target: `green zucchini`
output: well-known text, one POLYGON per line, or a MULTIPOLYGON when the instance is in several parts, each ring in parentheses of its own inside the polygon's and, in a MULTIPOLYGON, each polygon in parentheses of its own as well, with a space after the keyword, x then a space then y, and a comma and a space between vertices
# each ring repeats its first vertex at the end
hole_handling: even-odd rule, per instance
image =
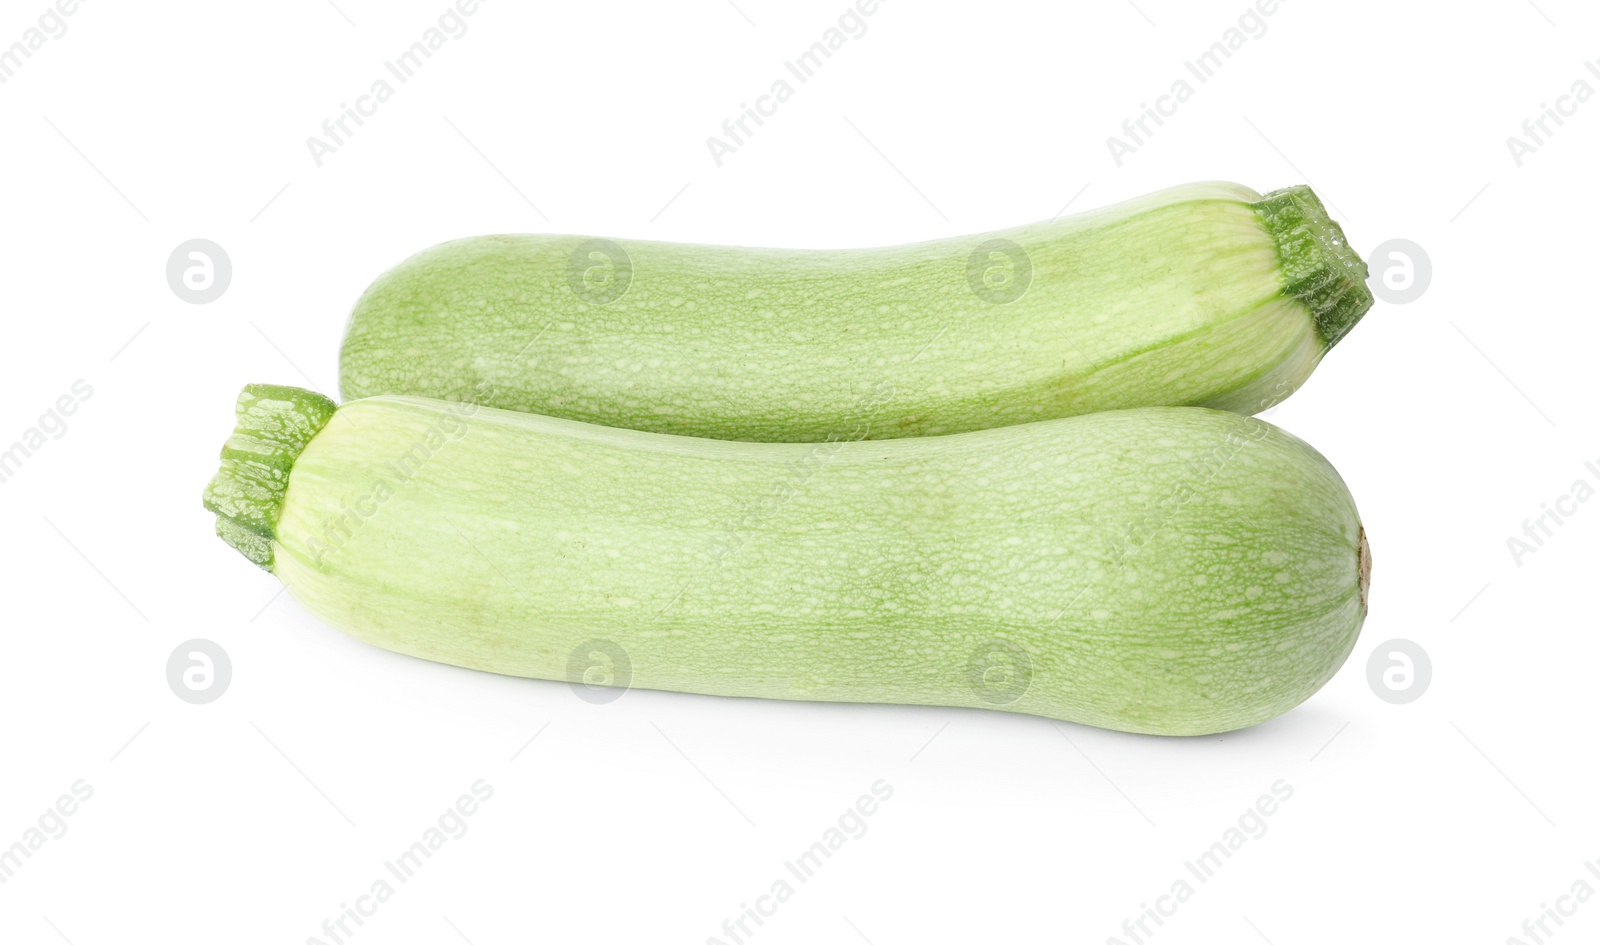
POLYGON ((387 395, 343 404, 294 388, 248 387, 238 400, 238 424, 204 500, 227 542, 276 575, 303 607, 369 644, 437 661, 510 675, 578 682, 593 652, 631 667, 631 686, 733 696, 998 708, 1133 732, 1204 735, 1253 725, 1290 709, 1324 685, 1351 652, 1366 610, 1368 552, 1354 503, 1336 471, 1308 445, 1258 419, 1202 408, 1142 408, 941 437, 806 445, 727 442, 617 429, 460 403, 387 395))
POLYGON ((414 256, 377 278, 353 308, 342 347, 340 382, 344 400, 391 393, 458 400, 618 427, 709 438, 792 442, 946 434, 1107 410, 1154 405, 1202 405, 1253 414, 1289 396, 1371 305, 1365 265, 1308 187, 1294 187, 1263 196, 1238 184, 1208 183, 1177 188, 1097 211, 1003 231, 898 247, 844 251, 766 250, 543 235, 480 237, 449 242, 414 256))

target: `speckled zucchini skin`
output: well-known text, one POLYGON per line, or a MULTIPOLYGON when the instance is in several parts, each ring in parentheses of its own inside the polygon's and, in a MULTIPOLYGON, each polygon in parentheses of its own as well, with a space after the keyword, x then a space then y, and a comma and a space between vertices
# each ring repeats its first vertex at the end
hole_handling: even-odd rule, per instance
MULTIPOLYGON (((646 688, 785 699, 924 704, 1002 709, 1135 732, 1188 736, 1234 730, 1275 717, 1308 698, 1332 676, 1352 649, 1365 613, 1365 542, 1354 503, 1336 471, 1310 446, 1260 420, 1202 408, 1141 408, 942 437, 822 444, 758 444, 690 439, 422 399, 381 397, 346 403, 290 458, 283 492, 253 513, 225 469, 207 497, 225 537, 240 518, 264 527, 268 566, 301 604, 334 626, 374 645, 441 662, 518 676, 575 681, 603 663, 598 679, 646 688)), ((242 422, 300 408, 280 390, 240 408, 242 422)))
POLYGON ((344 399, 392 393, 458 400, 618 427, 722 439, 797 442, 937 435, 1145 405, 1200 405, 1254 413, 1289 396, 1370 305, 1365 265, 1307 187, 1294 187, 1265 196, 1235 184, 1211 183, 1180 187, 1089 213, 991 233, 881 249, 830 251, 750 249, 552 235, 490 236, 448 242, 412 257, 379 277, 353 307, 340 357, 344 399))

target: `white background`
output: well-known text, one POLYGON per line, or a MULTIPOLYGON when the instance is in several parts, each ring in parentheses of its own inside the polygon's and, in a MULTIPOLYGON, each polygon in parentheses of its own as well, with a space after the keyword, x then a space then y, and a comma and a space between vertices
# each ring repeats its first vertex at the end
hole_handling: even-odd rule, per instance
MULTIPOLYGON (((443 0, 124 4, 90 0, 0 88, 5 365, 0 374, 0 447, 21 436, 79 378, 94 392, 0 490, 5 610, 0 674, 0 847, 15 842, 79 778, 94 794, 0 889, 0 939, 9 942, 305 942, 368 887, 477 778, 494 797, 348 941, 397 943, 704 942, 752 902, 878 778, 895 792, 853 839, 746 941, 911 943, 986 940, 1104 943, 1159 896, 1278 779, 1294 796, 1149 942, 1504 942, 1583 877, 1600 844, 1593 799, 1598 501, 1582 505, 1537 553, 1514 561, 1506 540, 1595 472, 1595 202, 1600 103, 1586 103, 1518 168, 1505 140, 1587 73, 1600 14, 1575 0, 1289 2, 1121 168, 1105 142, 1239 19, 1245 0, 966 4, 886 0, 854 38, 719 169, 704 142, 845 11, 845 0, 518 4, 492 0, 319 169, 305 144, 446 9, 443 0), (467 234, 540 231, 755 245, 875 245, 981 232, 1212 177, 1268 188, 1310 181, 1364 252, 1393 237, 1417 241, 1433 259, 1433 285, 1411 305, 1378 305, 1273 419, 1333 460, 1358 498, 1376 559, 1370 617, 1350 662, 1320 694, 1280 719, 1234 735, 1184 740, 1124 735, 996 712, 741 701, 638 691, 604 707, 581 702, 566 685, 477 674, 365 648, 316 622, 219 540, 198 500, 245 382, 337 388, 337 348, 348 307, 377 273, 420 248, 467 234), (218 642, 232 657, 232 687, 209 706, 180 702, 164 676, 172 649, 197 636, 218 642), (217 241, 233 259, 232 285, 210 305, 181 301, 164 277, 168 254, 191 237, 217 241), (1392 638, 1412 639, 1432 656, 1433 684, 1416 703, 1391 706, 1368 688, 1367 659, 1392 638)), ((6 2, 0 44, 22 39, 46 3, 6 2)), ((1600 905, 1583 904, 1550 941, 1594 941, 1600 905)))

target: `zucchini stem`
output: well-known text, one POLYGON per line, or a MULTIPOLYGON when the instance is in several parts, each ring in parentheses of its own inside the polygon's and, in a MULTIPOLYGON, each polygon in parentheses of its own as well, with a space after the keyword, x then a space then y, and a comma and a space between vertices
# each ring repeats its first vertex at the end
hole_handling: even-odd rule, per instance
POLYGON ((1365 262, 1350 246, 1339 224, 1333 220, 1308 186, 1298 185, 1271 192, 1252 205, 1276 240, 1286 293, 1299 299, 1309 310, 1325 351, 1331 348, 1356 324, 1373 304, 1373 296, 1365 282, 1369 271, 1365 262))
POLYGON ((307 444, 331 420, 337 405, 324 395, 293 387, 255 384, 244 387, 236 403, 237 426, 221 451, 221 467, 204 492, 204 507, 215 514, 217 535, 262 569, 273 571, 272 542, 287 490, 292 466, 307 444))

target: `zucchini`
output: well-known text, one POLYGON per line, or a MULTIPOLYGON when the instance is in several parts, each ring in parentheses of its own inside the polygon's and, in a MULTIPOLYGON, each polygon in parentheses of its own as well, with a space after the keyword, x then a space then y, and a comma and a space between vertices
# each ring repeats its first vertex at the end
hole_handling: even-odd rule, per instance
POLYGON ((1323 686, 1351 652, 1365 613, 1368 555, 1355 505, 1336 471, 1307 444, 1258 419, 1202 408, 1139 408, 942 437, 808 445, 727 442, 639 432, 432 399, 383 396, 343 404, 294 388, 249 386, 238 400, 238 424, 204 500, 226 541, 275 575, 305 608, 365 642, 425 659, 517 676, 586 682, 589 653, 611 654, 637 687, 733 696, 998 708, 1133 732, 1203 735, 1246 727, 1286 712, 1323 686))
POLYGON ((1289 396, 1371 305, 1365 265, 1308 187, 1294 187, 1265 196, 1231 183, 1184 186, 1090 213, 997 232, 889 248, 843 251, 749 249, 548 235, 492 236, 451 241, 410 258, 378 278, 355 304, 342 345, 340 383, 344 400, 397 393, 464 401, 618 427, 709 438, 792 442, 946 434, 1107 410, 1152 405, 1202 405, 1253 414, 1289 396))

